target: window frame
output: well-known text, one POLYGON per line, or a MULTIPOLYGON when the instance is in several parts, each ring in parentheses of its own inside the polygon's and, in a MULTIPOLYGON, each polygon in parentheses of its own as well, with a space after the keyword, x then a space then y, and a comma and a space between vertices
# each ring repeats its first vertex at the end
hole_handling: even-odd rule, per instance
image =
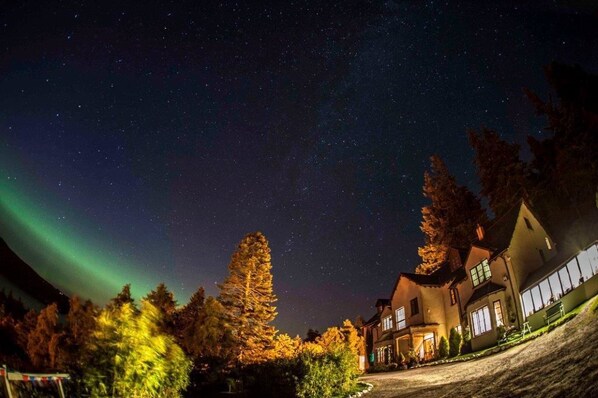
POLYGON ((496 326, 505 326, 503 310, 502 309, 502 305, 500 300, 497 300, 493 302, 493 306, 495 317, 496 326))
POLYGON ((475 266, 470 269, 470 273, 472 284, 474 288, 491 279, 492 275, 490 268, 490 263, 489 265, 488 259, 484 259, 479 263, 475 266))
POLYGON ((396 330, 401 330, 406 328, 407 327, 406 318, 406 313, 405 308, 406 307, 402 306, 395 310, 396 316, 396 330), (400 318, 400 314, 402 311, 402 318, 400 318), (402 322, 402 326, 401 328, 401 324, 402 322))
POLYGON ((473 337, 478 337, 484 334, 492 331, 492 322, 488 305, 485 305, 471 312, 471 316, 472 332, 473 337), (487 320, 488 324, 485 324, 487 320))

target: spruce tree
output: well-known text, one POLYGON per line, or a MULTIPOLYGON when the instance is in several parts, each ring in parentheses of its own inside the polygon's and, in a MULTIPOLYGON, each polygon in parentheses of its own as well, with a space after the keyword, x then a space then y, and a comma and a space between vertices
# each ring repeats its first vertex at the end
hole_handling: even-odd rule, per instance
POLYGON ((42 310, 37 318, 36 327, 28 334, 27 353, 33 365, 39 369, 47 369, 51 367, 50 348, 50 344, 55 333, 57 333, 58 319, 58 308, 55 302, 42 310))
POLYGON ((500 217, 518 202, 521 198, 526 196, 525 191, 526 182, 525 173, 525 165, 519 158, 520 147, 516 144, 511 144, 501 139, 497 132, 483 127, 479 133, 473 130, 469 132, 469 141, 475 152, 474 162, 481 186, 481 194, 487 198, 490 208, 496 217, 500 217))
POLYGON ((235 356, 240 364, 252 363, 262 361, 264 357, 263 353, 272 346, 275 329, 271 324, 277 314, 275 305, 276 297, 273 292, 270 249, 266 237, 260 232, 248 234, 243 238, 234 254, 228 267, 229 274, 220 288, 220 301, 225 307, 235 343, 235 356))
POLYGON ((425 237, 425 245, 417 250, 423 262, 416 269, 417 273, 429 274, 439 269, 446 260, 450 247, 459 248, 467 247, 475 236, 476 224, 485 222, 486 215, 477 197, 465 187, 457 185, 455 177, 450 174, 446 166, 440 157, 435 155, 431 157, 431 171, 424 174, 424 196, 430 200, 430 204, 422 208, 423 220, 420 227, 425 237))
POLYGON ((125 284, 122 289, 117 295, 117 296, 111 299, 107 306, 108 309, 116 309, 127 303, 131 304, 134 308, 134 300, 131 295, 130 288, 131 284, 125 284))

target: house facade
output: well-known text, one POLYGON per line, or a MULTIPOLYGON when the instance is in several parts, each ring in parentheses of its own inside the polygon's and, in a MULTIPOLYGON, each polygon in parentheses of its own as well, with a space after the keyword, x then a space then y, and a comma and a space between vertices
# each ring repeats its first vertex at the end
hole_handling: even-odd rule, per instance
POLYGON ((577 247, 557 249, 554 241, 528 203, 522 201, 485 229, 478 227, 477 238, 465 252, 451 249, 446 265, 431 275, 401 273, 398 277, 388 302, 380 313, 376 331, 372 337, 373 358, 376 363, 396 363, 400 352, 405 356, 411 351, 422 360, 432 359, 436 354, 441 336, 448 337, 452 327, 460 331, 469 330, 473 351, 496 345, 501 329, 520 328, 526 323, 534 330, 546 324, 545 316, 553 306, 563 305, 565 313, 598 293, 598 245, 596 241, 577 247))

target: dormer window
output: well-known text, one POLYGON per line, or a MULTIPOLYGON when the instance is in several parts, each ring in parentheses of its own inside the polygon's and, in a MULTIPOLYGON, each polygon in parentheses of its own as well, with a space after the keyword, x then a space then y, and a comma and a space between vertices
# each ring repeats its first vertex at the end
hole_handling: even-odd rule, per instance
POLYGON ((471 269, 470 271, 473 287, 477 287, 480 284, 491 278, 491 274, 489 264, 487 259, 484 259, 481 263, 471 269))

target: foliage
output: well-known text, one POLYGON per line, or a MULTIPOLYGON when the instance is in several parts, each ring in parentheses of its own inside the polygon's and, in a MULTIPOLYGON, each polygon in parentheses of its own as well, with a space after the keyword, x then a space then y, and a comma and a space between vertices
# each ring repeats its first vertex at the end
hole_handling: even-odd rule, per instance
POLYGON ((456 328, 452 328, 450 331, 449 338, 449 356, 452 357, 458 356, 460 352, 461 346, 462 337, 460 333, 458 332, 456 328))
POLYGON ((168 289, 164 283, 159 283, 156 288, 146 295, 144 299, 150 303, 160 311, 162 321, 167 324, 171 321, 176 308, 177 303, 172 292, 168 290, 168 289))
POLYGON ((243 238, 234 254, 228 267, 229 275, 220 287, 220 300, 226 309, 228 320, 234 341, 234 355, 240 364, 247 364, 265 360, 264 352, 272 346, 275 329, 271 324, 276 315, 276 308, 274 304, 276 297, 273 292, 271 268, 271 257, 268 242, 263 234, 256 232, 247 235, 243 238))
POLYGON ((398 359, 399 364, 404 364, 406 363, 406 359, 403 353, 401 352, 399 352, 398 359))
POLYGON ((144 301, 138 314, 131 303, 125 303, 117 307, 104 309, 97 318, 97 327, 93 334, 86 354, 87 364, 84 377, 85 384, 92 396, 119 396, 136 397, 179 396, 189 383, 189 372, 192 365, 172 337, 162 334, 158 326, 160 311, 148 302, 144 301))
POLYGON ((54 347, 51 343, 53 336, 57 332, 58 320, 58 308, 56 302, 43 309, 38 316, 35 328, 29 332, 27 344, 27 353, 33 365, 39 369, 47 369, 51 368, 51 356, 50 349, 54 347))
POLYGON ((354 389, 359 373, 357 358, 348 347, 344 347, 333 352, 328 352, 323 355, 314 355, 308 352, 302 353, 300 357, 300 372, 301 376, 298 381, 296 395, 300 398, 305 398, 320 397, 325 398, 345 395, 354 389))
POLYGON ((107 306, 108 308, 112 309, 120 307, 125 304, 131 304, 134 309, 135 307, 134 300, 131 295, 130 289, 131 285, 130 284, 126 284, 119 293, 115 297, 111 299, 107 306))
POLYGON ((309 328, 305 339, 303 340, 306 342, 314 342, 318 339, 317 338, 321 336, 321 333, 317 330, 315 330, 311 328, 309 328))
POLYGON ((449 354, 449 343, 445 336, 441 336, 439 343, 439 345, 438 354, 441 359, 447 358, 449 354))
POLYGON ((473 130, 469 131, 469 141, 475 152, 474 160, 481 187, 481 194, 487 198, 490 208, 496 217, 500 217, 516 204, 525 195, 526 181, 525 177, 526 167, 519 157, 520 148, 519 144, 512 144, 502 140, 497 132, 483 127, 479 133, 473 130))
POLYGON ((431 171, 424 174, 424 196, 432 202, 428 205, 422 208, 423 220, 420 227, 425 237, 425 245, 417 250, 423 262, 416 269, 416 273, 430 274, 439 268, 446 261, 449 248, 453 247, 458 248, 467 247, 474 236, 477 224, 482 223, 486 220, 486 216, 477 197, 465 187, 457 185, 455 177, 450 174, 445 164, 439 156, 431 156, 431 171))

